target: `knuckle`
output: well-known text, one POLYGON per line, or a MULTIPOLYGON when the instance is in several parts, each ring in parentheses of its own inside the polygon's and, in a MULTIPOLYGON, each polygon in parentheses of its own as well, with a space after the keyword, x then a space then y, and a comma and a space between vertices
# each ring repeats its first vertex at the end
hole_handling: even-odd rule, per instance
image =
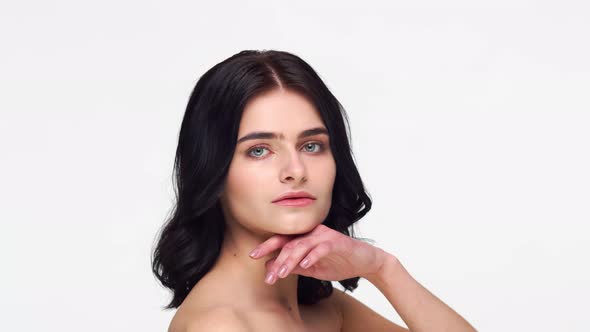
POLYGON ((306 240, 296 240, 298 241, 291 242, 285 245, 284 248, 290 249, 301 248, 299 247, 304 247, 307 245, 308 241, 306 240))
POLYGON ((322 242, 318 247, 322 252, 331 250, 332 244, 329 242, 322 242))
POLYGON ((282 250, 280 254, 277 256, 276 261, 277 263, 275 264, 279 265, 283 262, 287 260, 290 255, 291 251, 292 250, 286 249, 288 250, 282 250))
POLYGON ((295 259, 294 257, 289 257, 284 263, 288 268, 289 269, 296 264, 295 259))
POLYGON ((296 242, 290 242, 286 244, 283 248, 288 249, 292 249, 296 246, 297 246, 298 243, 296 242))
POLYGON ((306 247, 308 246, 308 242, 310 241, 307 240, 301 240, 297 242, 296 247, 300 248, 302 247, 306 247))

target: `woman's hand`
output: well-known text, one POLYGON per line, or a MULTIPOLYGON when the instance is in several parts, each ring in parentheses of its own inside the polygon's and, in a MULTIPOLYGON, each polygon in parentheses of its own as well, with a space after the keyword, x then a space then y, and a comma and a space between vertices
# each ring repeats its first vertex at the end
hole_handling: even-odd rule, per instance
POLYGON ((286 235, 278 234, 273 236, 256 247, 252 252, 253 253, 258 249, 257 255, 250 257, 257 259, 263 257, 276 250, 281 249, 278 256, 266 262, 267 275, 266 282, 272 285, 278 278, 283 278, 292 273, 323 280, 338 281, 354 277, 368 278, 378 274, 386 253, 381 249, 343 234, 324 225, 320 224, 310 232, 303 235, 286 235))

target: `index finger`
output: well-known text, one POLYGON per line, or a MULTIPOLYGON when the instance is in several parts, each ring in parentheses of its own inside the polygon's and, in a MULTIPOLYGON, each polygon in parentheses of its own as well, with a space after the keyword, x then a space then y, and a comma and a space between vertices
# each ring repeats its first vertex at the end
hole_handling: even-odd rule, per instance
POLYGON ((265 256, 270 253, 280 248, 291 240, 292 236, 288 235, 280 234, 275 234, 265 241, 260 244, 250 253, 250 257, 256 259, 265 256))

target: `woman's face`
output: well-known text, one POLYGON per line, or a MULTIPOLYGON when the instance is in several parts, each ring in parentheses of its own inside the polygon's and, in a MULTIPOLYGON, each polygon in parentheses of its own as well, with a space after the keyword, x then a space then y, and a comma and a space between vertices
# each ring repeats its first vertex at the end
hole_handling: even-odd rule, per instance
POLYGON ((329 137, 322 121, 313 104, 296 92, 276 89, 251 99, 245 108, 241 120, 238 135, 238 141, 226 180, 221 202, 226 221, 230 224, 237 222, 243 227, 258 233, 299 234, 308 232, 325 220, 331 206, 332 193, 336 172, 336 166, 330 147, 329 137), (316 198, 305 206, 290 206, 273 203, 275 199, 284 194, 292 191, 305 191, 316 198), (275 138, 268 137, 248 138, 250 134, 261 132, 277 134, 275 138), (317 128, 323 129, 325 133, 320 130, 304 136, 307 130, 317 128))

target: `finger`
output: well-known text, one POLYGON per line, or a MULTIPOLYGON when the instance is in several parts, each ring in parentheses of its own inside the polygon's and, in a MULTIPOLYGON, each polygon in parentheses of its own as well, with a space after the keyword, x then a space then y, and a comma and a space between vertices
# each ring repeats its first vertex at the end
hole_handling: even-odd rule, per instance
POLYGON ((306 243, 303 238, 299 238, 284 245, 281 249, 279 254, 272 263, 268 269, 267 275, 272 273, 276 276, 275 281, 279 278, 278 273, 279 275, 279 270, 286 259, 292 252, 295 247, 301 247, 306 243))
POLYGON ((265 264, 265 269, 268 270, 271 268, 274 263, 276 259, 277 258, 273 258, 271 259, 266 261, 265 264))
POLYGON ((300 240, 291 245, 287 244, 279 255, 274 263, 271 271, 274 271, 279 278, 284 278, 290 274, 291 272, 303 258, 306 255, 311 251, 316 244, 312 242, 310 238, 305 238, 307 239, 300 240))
POLYGON ((317 278, 317 274, 317 270, 316 272, 317 266, 310 266, 307 268, 302 268, 298 265, 296 265, 294 269, 290 273, 293 274, 310 277, 315 278, 317 278))
MULTIPOLYGON (((290 274, 296 274, 311 277, 316 277, 318 273, 316 263, 329 254, 332 250, 332 245, 328 242, 322 242, 306 254, 304 259, 298 264, 294 264, 294 267, 290 270, 290 274), (308 262, 303 268, 301 264, 308 258, 308 262)), ((269 267, 275 263, 274 259, 273 261, 268 263, 267 267, 269 267)))
POLYGON ((268 239, 257 246, 251 251, 250 256, 251 258, 256 259, 263 257, 276 250, 280 248, 291 240, 292 236, 288 235, 280 234, 275 234, 268 239))
POLYGON ((299 263, 298 268, 307 269, 311 267, 322 258, 331 252, 332 246, 330 242, 323 242, 319 244, 308 253, 303 260, 299 263))
MULTIPOLYGON (((316 266, 311 263, 304 268, 301 267, 300 264, 295 264, 294 268, 291 270, 290 274, 296 274, 309 277, 313 277, 317 274, 316 266)), ((330 250, 326 250, 324 254, 321 249, 318 251, 311 250, 305 257, 316 255, 316 259, 314 259, 314 263, 318 262, 322 258, 330 252, 330 250), (315 254, 311 254, 311 252, 315 252, 315 254)), ((265 262, 265 270, 270 271, 276 260, 276 256, 275 258, 270 259, 265 262)), ((279 278, 275 277, 275 282, 279 278)))

